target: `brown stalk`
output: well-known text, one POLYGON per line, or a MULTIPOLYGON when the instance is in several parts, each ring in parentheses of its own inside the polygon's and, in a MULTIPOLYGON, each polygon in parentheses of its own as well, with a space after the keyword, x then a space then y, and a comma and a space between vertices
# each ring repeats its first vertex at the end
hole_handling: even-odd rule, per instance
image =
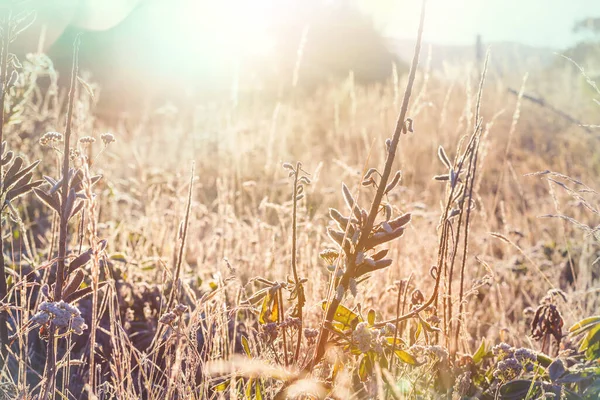
MULTIPOLYGON (((425 14, 425 8, 426 0, 423 0, 416 44, 407 84, 400 112, 390 146, 387 155, 384 170, 381 176, 380 182, 370 208, 367 220, 361 231, 361 235, 356 248, 360 249, 364 248, 366 242, 369 238, 373 226, 390 177, 400 137, 405 127, 406 115, 408 110, 409 102, 416 75, 416 70, 418 65, 421 46, 425 14)), ((305 367, 305 371, 310 371, 322 358, 325 353, 326 347, 328 340, 328 332, 323 327, 327 324, 331 323, 341 300, 335 297, 329 303, 325 318, 321 328, 320 333, 313 360, 305 367)), ((355 255, 347 260, 347 270, 341 281, 344 288, 347 289, 349 281, 353 274, 356 267, 355 262, 355 255)))
MULTIPOLYGON (((62 296, 62 291, 64 282, 65 260, 67 252, 68 240, 68 223, 69 217, 67 207, 67 200, 70 188, 69 185, 69 158, 71 127, 76 87, 76 80, 78 72, 78 58, 80 39, 80 34, 78 34, 74 42, 74 49, 72 65, 72 71, 68 99, 67 118, 64 139, 62 175, 63 178, 61 196, 62 196, 62 206, 59 218, 59 243, 56 275, 54 291, 54 301, 60 301, 62 296)), ((54 329, 51 327, 49 331, 47 354, 44 374, 46 379, 43 387, 41 399, 46 399, 55 384, 56 364, 56 345, 54 329)))
MULTIPOLYGON (((4 106, 7 86, 8 56, 8 50, 10 41, 10 30, 11 10, 9 9, 3 29, 4 29, 2 48, 2 52, 0 62, 0 68, 2 68, 1 82, 0 107, 0 144, 3 143, 4 111, 4 106)), ((7 310, 0 310, 0 370, 3 369, 7 354, 8 339, 7 316, 7 310)), ((0 301, 3 301, 7 295, 7 285, 3 252, 2 225, 0 220, 0 301)), ((0 178, 3 174, 2 166, 0 163, 0 178)))
POLYGON ((291 263, 294 279, 294 283, 297 296, 297 307, 298 317, 300 321, 300 325, 298 331, 296 347, 293 360, 295 365, 298 361, 302 339, 303 309, 305 302, 304 289, 297 272, 297 217, 298 187, 299 174, 301 170, 301 163, 297 162, 294 176, 293 189, 292 232, 292 252, 291 263))

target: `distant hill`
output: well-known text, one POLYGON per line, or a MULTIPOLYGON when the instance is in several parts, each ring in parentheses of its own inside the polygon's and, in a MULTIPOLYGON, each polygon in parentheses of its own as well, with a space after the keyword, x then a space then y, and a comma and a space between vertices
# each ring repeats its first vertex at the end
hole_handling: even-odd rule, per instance
MULTIPOLYGON (((521 75, 525 72, 549 66, 556 58, 557 49, 533 47, 517 43, 506 42, 488 43, 483 42, 482 46, 483 58, 487 48, 491 47, 490 71, 498 76, 504 76, 517 74, 521 75)), ((436 44, 424 43, 422 55, 422 60, 426 60, 431 47, 431 67, 433 71, 451 73, 457 65, 463 65, 476 62, 476 52, 475 43, 471 46, 440 45, 436 44)), ((407 61, 411 60, 414 49, 414 40, 390 39, 388 43, 389 48, 401 59, 407 61)))

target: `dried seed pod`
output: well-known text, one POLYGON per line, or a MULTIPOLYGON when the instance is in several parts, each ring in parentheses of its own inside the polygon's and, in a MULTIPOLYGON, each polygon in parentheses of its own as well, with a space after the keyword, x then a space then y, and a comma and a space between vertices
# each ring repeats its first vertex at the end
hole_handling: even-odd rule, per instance
POLYGON ((282 164, 282 167, 285 169, 293 171, 294 169, 293 165, 290 163, 286 162, 282 164))
POLYGON ((389 233, 393 232, 393 230, 389 223, 386 221, 385 221, 381 223, 381 226, 385 232, 389 233))
POLYGON ((409 223, 411 220, 411 215, 410 213, 406 213, 388 222, 391 227, 395 230, 400 227, 402 227, 409 223))
POLYGON ((440 145, 438 148, 438 156, 439 158, 442 162, 448 169, 452 168, 452 166, 448 157, 443 147, 440 145))
POLYGON ((365 249, 371 249, 379 245, 387 242, 402 236, 404 232, 404 227, 396 228, 392 233, 383 232, 379 232, 374 234, 366 241, 365 245, 365 249))
POLYGON ((307 184, 307 185, 312 183, 310 179, 308 177, 304 176, 303 176, 299 178, 298 182, 300 183, 307 184))
POLYGON ((386 139, 385 144, 386 148, 386 152, 389 152, 390 151, 391 143, 391 139, 387 138, 389 139, 386 139))
POLYGON ((388 221, 391 219, 392 213, 392 206, 389 204, 385 204, 384 208, 385 220, 388 221))
POLYGON ((332 219, 336 221, 340 227, 342 229, 345 231, 348 224, 350 220, 349 218, 343 216, 338 210, 334 208, 329 208, 329 213, 332 219))
POLYGON ((372 175, 376 172, 377 172, 377 169, 375 168, 370 168, 365 174, 363 178, 363 180, 368 180, 371 176, 372 175))
POLYGON ((357 268, 356 277, 358 277, 371 272, 385 268, 389 266, 394 262, 390 259, 380 259, 382 260, 374 261, 369 263, 365 262, 357 268))
POLYGON ((385 190, 384 192, 385 194, 389 193, 392 189, 394 189, 397 184, 399 183, 402 176, 402 172, 401 171, 397 171, 394 177, 391 182, 387 185, 385 190))
POLYGON ((364 180, 361 183, 362 187, 363 186, 367 187, 375 184, 375 182, 373 178, 368 178, 370 179, 364 180))
POLYGON ((384 257, 386 256, 389 251, 389 249, 383 249, 373 255, 372 257, 375 261, 379 261, 380 260, 384 257))
POLYGON ((448 181, 449 179, 449 175, 447 174, 443 175, 435 175, 433 179, 440 181, 448 181))
POLYGON ((328 234, 332 240, 333 239, 338 245, 342 246, 342 242, 344 238, 345 235, 344 232, 334 230, 330 228, 328 228, 328 234))
POLYGON ((361 217, 361 210, 359 206, 358 206, 349 189, 343 182, 342 185, 342 190, 345 202, 349 208, 354 214, 359 220, 361 217))

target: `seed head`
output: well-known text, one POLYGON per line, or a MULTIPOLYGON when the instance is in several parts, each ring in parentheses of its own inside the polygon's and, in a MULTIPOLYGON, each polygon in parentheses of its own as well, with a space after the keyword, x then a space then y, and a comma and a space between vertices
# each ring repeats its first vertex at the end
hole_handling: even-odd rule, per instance
POLYGON ((47 132, 41 137, 39 141, 40 145, 45 146, 52 147, 58 142, 62 141, 63 137, 62 133, 56 132, 47 132))
POLYGON ((105 133, 101 135, 101 139, 105 145, 105 146, 116 141, 115 137, 113 134, 109 133, 105 133))
POLYGON ((84 136, 80 138, 79 141, 82 145, 89 145, 95 142, 97 140, 91 136, 84 136))

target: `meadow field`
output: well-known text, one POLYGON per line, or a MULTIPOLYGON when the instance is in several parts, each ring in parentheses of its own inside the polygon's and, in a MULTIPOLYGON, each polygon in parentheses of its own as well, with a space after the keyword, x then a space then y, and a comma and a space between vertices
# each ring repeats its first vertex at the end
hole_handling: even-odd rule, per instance
POLYGON ((3 271, 0 281, 1 399, 598 399, 600 393, 600 137, 597 86, 576 62, 556 55, 555 68, 506 78, 486 67, 495 54, 492 47, 480 62, 453 66, 453 73, 428 68, 430 55, 417 39, 411 69, 394 69, 386 81, 361 85, 353 76, 304 92, 292 86, 286 95, 263 97, 244 91, 234 101, 188 102, 105 117, 95 109, 103 89, 78 69, 79 38, 74 45, 72 74, 60 78, 48 56, 38 52, 19 59, 11 53, 11 39, 19 32, 20 19, 3 16, 0 116, 3 271), (547 103, 532 102, 527 93, 540 93, 547 103), (556 109, 582 123, 573 123, 556 109))

